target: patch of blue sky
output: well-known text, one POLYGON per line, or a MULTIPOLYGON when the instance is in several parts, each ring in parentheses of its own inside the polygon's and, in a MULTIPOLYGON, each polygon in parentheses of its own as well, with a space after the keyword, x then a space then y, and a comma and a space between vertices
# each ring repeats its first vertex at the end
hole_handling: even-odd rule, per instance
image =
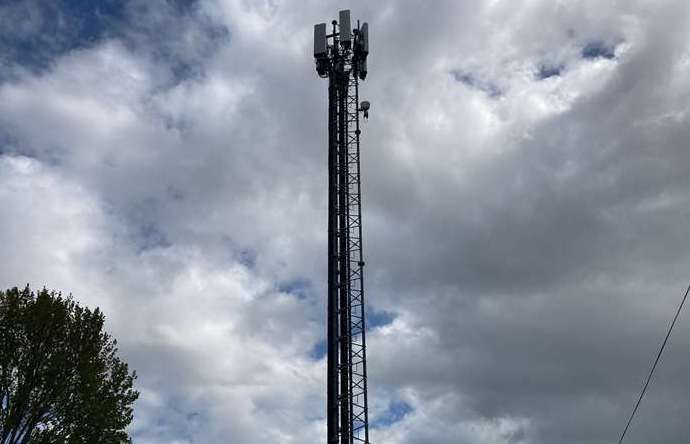
POLYGON ((77 26, 77 38, 80 42, 97 40, 107 32, 107 30, 123 20, 125 11, 124 6, 125 2, 121 0, 101 0, 97 1, 89 0, 61 0, 57 2, 62 10, 62 15, 71 18, 77 26))
POLYGON ((121 25, 125 17, 125 3, 121 0, 65 0, 45 1, 15 0, 4 3, 2 11, 6 15, 5 19, 14 21, 16 26, 0 28, 0 50, 2 50, 5 64, 17 64, 34 71, 40 71, 48 67, 55 58, 74 49, 86 47, 100 40, 105 36, 112 35, 121 25))
POLYGON ((316 343, 312 348, 309 353, 309 357, 317 361, 325 358, 327 351, 327 342, 325 338, 316 343))
MULTIPOLYGON (((58 0, 52 1, 30 0, 12 0, 7 2, 0 2, 1 25, 11 23, 17 26, 0 26, 0 66, 8 68, 18 66, 39 73, 49 69, 57 58, 73 50, 87 48, 109 38, 117 38, 129 47, 139 49, 149 54, 158 62, 168 67, 172 83, 203 75, 204 63, 220 44, 229 40, 229 30, 197 10, 198 0, 58 0), (196 37, 192 48, 185 39, 186 26, 194 26, 196 37)), ((11 69, 3 69, 0 73, 0 80, 7 80, 12 74, 11 69)))
POLYGON ((371 426, 374 428, 381 428, 388 427, 402 420, 406 416, 414 411, 413 407, 404 401, 398 400, 392 400, 389 404, 386 410, 372 421, 371 426))
POLYGON ((376 310, 372 308, 368 308, 366 316, 367 328, 371 329, 383 326, 390 324, 395 320, 396 316, 395 314, 389 311, 381 310, 376 310))

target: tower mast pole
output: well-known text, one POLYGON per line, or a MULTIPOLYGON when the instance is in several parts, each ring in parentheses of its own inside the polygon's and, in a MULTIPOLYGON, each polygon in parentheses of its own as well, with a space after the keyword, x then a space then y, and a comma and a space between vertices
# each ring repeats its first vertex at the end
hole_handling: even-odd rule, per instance
MULTIPOLYGON (((327 424, 328 444, 338 444, 338 411, 338 333, 339 329, 338 320, 338 300, 337 289, 338 285, 337 230, 338 223, 336 207, 337 199, 337 86, 332 72, 329 74, 328 101, 328 253, 328 288, 327 311, 327 424)), ((333 23, 333 36, 337 26, 333 23)), ((333 70, 330 66, 329 71, 333 70)))

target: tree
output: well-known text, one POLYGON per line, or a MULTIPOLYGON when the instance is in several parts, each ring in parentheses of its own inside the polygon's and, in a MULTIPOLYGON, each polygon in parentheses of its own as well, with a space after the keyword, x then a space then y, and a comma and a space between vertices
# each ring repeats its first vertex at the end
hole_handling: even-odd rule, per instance
POLYGON ((64 297, 54 291, 42 290, 34 294, 28 286, 23 290, 13 288, 0 293, 0 444, 118 444, 131 442, 125 430, 133 419, 133 404, 140 394, 133 388, 136 372, 129 373, 127 364, 117 357, 117 341, 103 330, 105 317, 99 309, 91 310, 80 306, 71 296, 64 297))

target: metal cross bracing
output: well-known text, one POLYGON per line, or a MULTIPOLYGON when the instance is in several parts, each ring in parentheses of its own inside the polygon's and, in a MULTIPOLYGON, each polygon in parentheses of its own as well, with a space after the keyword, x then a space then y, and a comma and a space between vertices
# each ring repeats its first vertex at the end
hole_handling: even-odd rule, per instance
POLYGON ((366 23, 353 30, 349 29, 349 11, 340 11, 340 23, 333 21, 333 32, 327 36, 325 24, 315 25, 315 55, 319 76, 329 78, 329 157, 328 276, 328 301, 327 404, 328 444, 369 444, 368 424, 365 319, 363 275, 364 263, 362 249, 360 158, 360 112, 367 113, 369 102, 359 103, 359 79, 366 78, 366 57, 368 53, 368 27, 366 23))

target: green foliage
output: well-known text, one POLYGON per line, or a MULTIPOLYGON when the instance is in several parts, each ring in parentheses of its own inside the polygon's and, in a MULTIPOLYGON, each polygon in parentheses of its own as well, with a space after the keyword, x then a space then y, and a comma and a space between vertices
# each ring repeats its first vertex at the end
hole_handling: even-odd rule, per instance
POLYGON ((103 330, 105 315, 97 308, 93 311, 79 306, 72 298, 44 290, 34 294, 27 286, 23 291, 15 288, 0 293, 0 444, 7 444, 96 444, 117 444, 130 442, 125 429, 133 417, 133 404, 140 394, 132 388, 137 373, 129 373, 127 364, 117 357, 116 341, 103 330))

